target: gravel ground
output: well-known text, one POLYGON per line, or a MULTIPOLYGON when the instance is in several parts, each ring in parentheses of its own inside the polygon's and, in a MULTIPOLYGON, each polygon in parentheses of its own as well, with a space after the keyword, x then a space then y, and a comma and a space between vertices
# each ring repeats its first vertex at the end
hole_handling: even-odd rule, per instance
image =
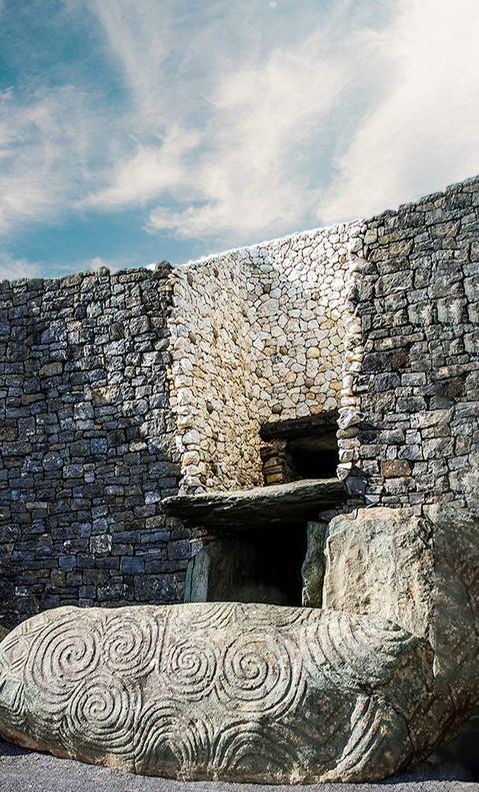
POLYGON ((47 755, 22 749, 0 740, 0 792, 276 792, 332 792, 373 792, 378 791, 387 792, 479 792, 479 783, 465 780, 468 774, 458 766, 437 766, 425 764, 411 773, 390 779, 382 784, 329 784, 291 787, 281 786, 238 784, 215 782, 181 782, 156 778, 134 776, 105 768, 89 766, 75 761, 58 759, 47 755))

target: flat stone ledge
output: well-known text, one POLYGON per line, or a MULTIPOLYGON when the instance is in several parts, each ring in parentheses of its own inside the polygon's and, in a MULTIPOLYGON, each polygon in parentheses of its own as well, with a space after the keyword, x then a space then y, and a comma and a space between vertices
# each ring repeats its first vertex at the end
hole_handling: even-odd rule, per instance
POLYGON ((254 528, 259 525, 266 526, 301 519, 317 519, 318 512, 338 506, 344 501, 346 490, 344 484, 337 478, 301 480, 285 484, 254 488, 247 490, 223 491, 213 491, 196 494, 176 495, 163 500, 162 509, 166 514, 179 518, 187 523, 201 524, 206 522, 209 526, 254 528))

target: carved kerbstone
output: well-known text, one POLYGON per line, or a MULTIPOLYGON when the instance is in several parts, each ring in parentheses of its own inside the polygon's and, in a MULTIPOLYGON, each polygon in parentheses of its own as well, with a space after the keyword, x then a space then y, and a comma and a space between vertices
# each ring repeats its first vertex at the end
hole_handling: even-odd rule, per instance
POLYGON ((321 609, 230 603, 203 603, 173 606, 139 606, 114 610, 62 608, 32 617, 6 636, 0 645, 0 733, 8 739, 61 756, 121 768, 132 772, 181 778, 280 783, 378 780, 427 755, 470 711, 478 697, 479 522, 474 516, 448 508, 435 511, 424 521, 399 510, 360 510, 357 516, 336 517, 325 532, 326 566, 321 609))
POLYGON ((429 701, 433 685, 431 647, 394 624, 336 612, 258 605, 204 603, 175 606, 145 606, 112 610, 63 608, 35 616, 20 626, 1 644, 0 733, 23 745, 49 751, 55 754, 141 773, 191 779, 200 778, 288 783, 332 779, 357 780, 383 777, 409 761, 424 743, 424 703, 429 701), (417 744, 411 744, 410 733, 416 736, 417 744))

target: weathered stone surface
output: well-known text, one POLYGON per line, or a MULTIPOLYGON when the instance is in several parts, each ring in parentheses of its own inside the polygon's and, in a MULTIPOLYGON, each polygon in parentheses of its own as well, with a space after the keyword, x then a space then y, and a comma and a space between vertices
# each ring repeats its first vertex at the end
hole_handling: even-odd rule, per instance
POLYGON ((381 473, 384 478, 395 478, 399 477, 410 476, 411 472, 411 465, 406 459, 395 459, 393 460, 383 460, 381 463, 381 473))
POLYGON ((415 634, 426 635, 432 605, 431 600, 434 572, 434 559, 430 524, 413 514, 409 516, 402 510, 377 507, 370 510, 358 510, 357 515, 341 515, 333 519, 327 528, 325 542, 326 570, 323 589, 323 607, 367 615, 373 618, 382 617, 404 626, 415 634))
POLYGON ((451 504, 437 504, 429 509, 427 517, 419 518, 408 510, 379 508, 358 510, 357 515, 338 516, 329 524, 326 536, 326 569, 323 592, 323 606, 375 618, 379 615, 403 626, 416 636, 427 638, 434 652, 434 659, 436 700, 432 711, 435 722, 448 734, 466 717, 472 714, 479 695, 479 681, 477 673, 479 652, 479 515, 451 504))
POLYGON ((5 281, 0 285, 0 399, 2 458, 0 473, 0 617, 11 625, 40 609, 73 602, 86 606, 100 603, 131 604, 153 597, 158 603, 168 590, 180 598, 189 555, 187 530, 174 548, 176 523, 161 514, 161 499, 176 492, 180 474, 184 492, 246 488, 261 484, 261 435, 279 438, 305 426, 330 424, 338 411, 339 476, 347 482, 349 505, 409 505, 419 513, 438 499, 477 503, 479 487, 466 484, 478 466, 479 422, 479 264, 478 177, 404 207, 363 221, 305 232, 214 256, 173 269, 88 272, 61 279, 5 281))
POLYGON ((326 522, 309 521, 307 525, 307 546, 306 555, 302 567, 303 590, 302 591, 302 605, 309 607, 321 607, 323 603, 323 588, 325 569, 325 538, 327 526, 326 522))
POLYGON ((171 398, 179 423, 184 429, 178 437, 183 476, 182 487, 187 492, 224 489, 250 488, 261 483, 259 424, 303 418, 337 409, 341 383, 345 329, 349 314, 346 295, 349 260, 348 245, 353 229, 362 227, 360 223, 349 223, 306 232, 213 256, 177 268, 174 305, 171 321, 174 335, 171 398))
MULTIPOLYGON (((0 739, 0 761, 1 783, 6 792, 106 792, 285 792, 284 785, 268 784, 236 784, 220 781, 182 781, 135 775, 126 776, 121 770, 85 764, 74 760, 62 759, 40 752, 19 747, 0 739)), ((389 780, 388 792, 476 792, 468 766, 446 759, 441 765, 429 761, 423 762, 411 770, 395 776, 389 780)), ((326 784, 295 785, 294 792, 383 792, 383 783, 361 784, 340 784, 331 782, 326 784)))
POLYGON ((9 631, 8 629, 1 625, 0 626, 0 642, 8 635, 9 631))
POLYGON ((428 517, 433 527, 432 536, 435 570, 431 612, 428 627, 428 637, 435 653, 435 667, 438 678, 444 679, 455 708, 459 714, 470 712, 471 702, 476 708, 479 695, 478 665, 479 651, 479 514, 457 509, 454 505, 435 504, 428 511, 428 517))
POLYGON ((321 609, 230 603, 204 603, 176 606, 124 608, 113 610, 62 608, 37 615, 16 628, 0 645, 0 734, 25 746, 140 773, 178 777, 285 783, 323 781, 360 781, 380 779, 427 755, 470 714, 479 695, 477 668, 479 653, 479 516, 452 506, 434 508, 421 520, 406 510, 373 509, 335 518, 326 531, 326 564, 321 609))
POLYGON ((62 608, 36 615, 15 629, 0 646, 0 733, 6 738, 62 756, 143 773, 190 779, 198 778, 293 783, 322 780, 359 780, 384 778, 409 762, 424 741, 424 707, 429 704, 433 687, 433 655, 428 643, 391 622, 330 611, 260 605, 206 603, 193 605, 125 608, 113 610, 62 608))
POLYGON ((165 498, 161 506, 166 513, 196 524, 205 521, 208 526, 239 526, 244 523, 248 528, 255 524, 261 525, 278 523, 300 518, 314 517, 322 509, 330 508, 341 503, 346 493, 344 486, 338 479, 320 479, 302 480, 280 485, 273 485, 266 487, 257 487, 247 490, 202 493, 187 495, 179 495, 165 498))
POLYGON ((312 433, 319 435, 326 433, 337 426, 338 414, 336 410, 325 411, 302 418, 297 418, 283 419, 279 422, 277 421, 267 422, 262 425, 260 429, 260 437, 265 440, 288 439, 296 438, 304 436, 311 436, 312 433))

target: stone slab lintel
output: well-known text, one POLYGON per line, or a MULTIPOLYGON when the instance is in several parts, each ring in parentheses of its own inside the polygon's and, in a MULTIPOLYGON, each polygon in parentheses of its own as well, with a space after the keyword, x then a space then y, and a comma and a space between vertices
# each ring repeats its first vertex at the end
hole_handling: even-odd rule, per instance
POLYGON ((208 526, 253 528, 259 525, 273 525, 281 522, 316 518, 319 512, 337 506, 342 503, 346 495, 345 485, 336 478, 303 480, 285 484, 234 491, 214 491, 195 494, 186 494, 169 497, 162 502, 162 508, 168 515, 177 517, 186 522, 197 524, 207 523, 208 526))

